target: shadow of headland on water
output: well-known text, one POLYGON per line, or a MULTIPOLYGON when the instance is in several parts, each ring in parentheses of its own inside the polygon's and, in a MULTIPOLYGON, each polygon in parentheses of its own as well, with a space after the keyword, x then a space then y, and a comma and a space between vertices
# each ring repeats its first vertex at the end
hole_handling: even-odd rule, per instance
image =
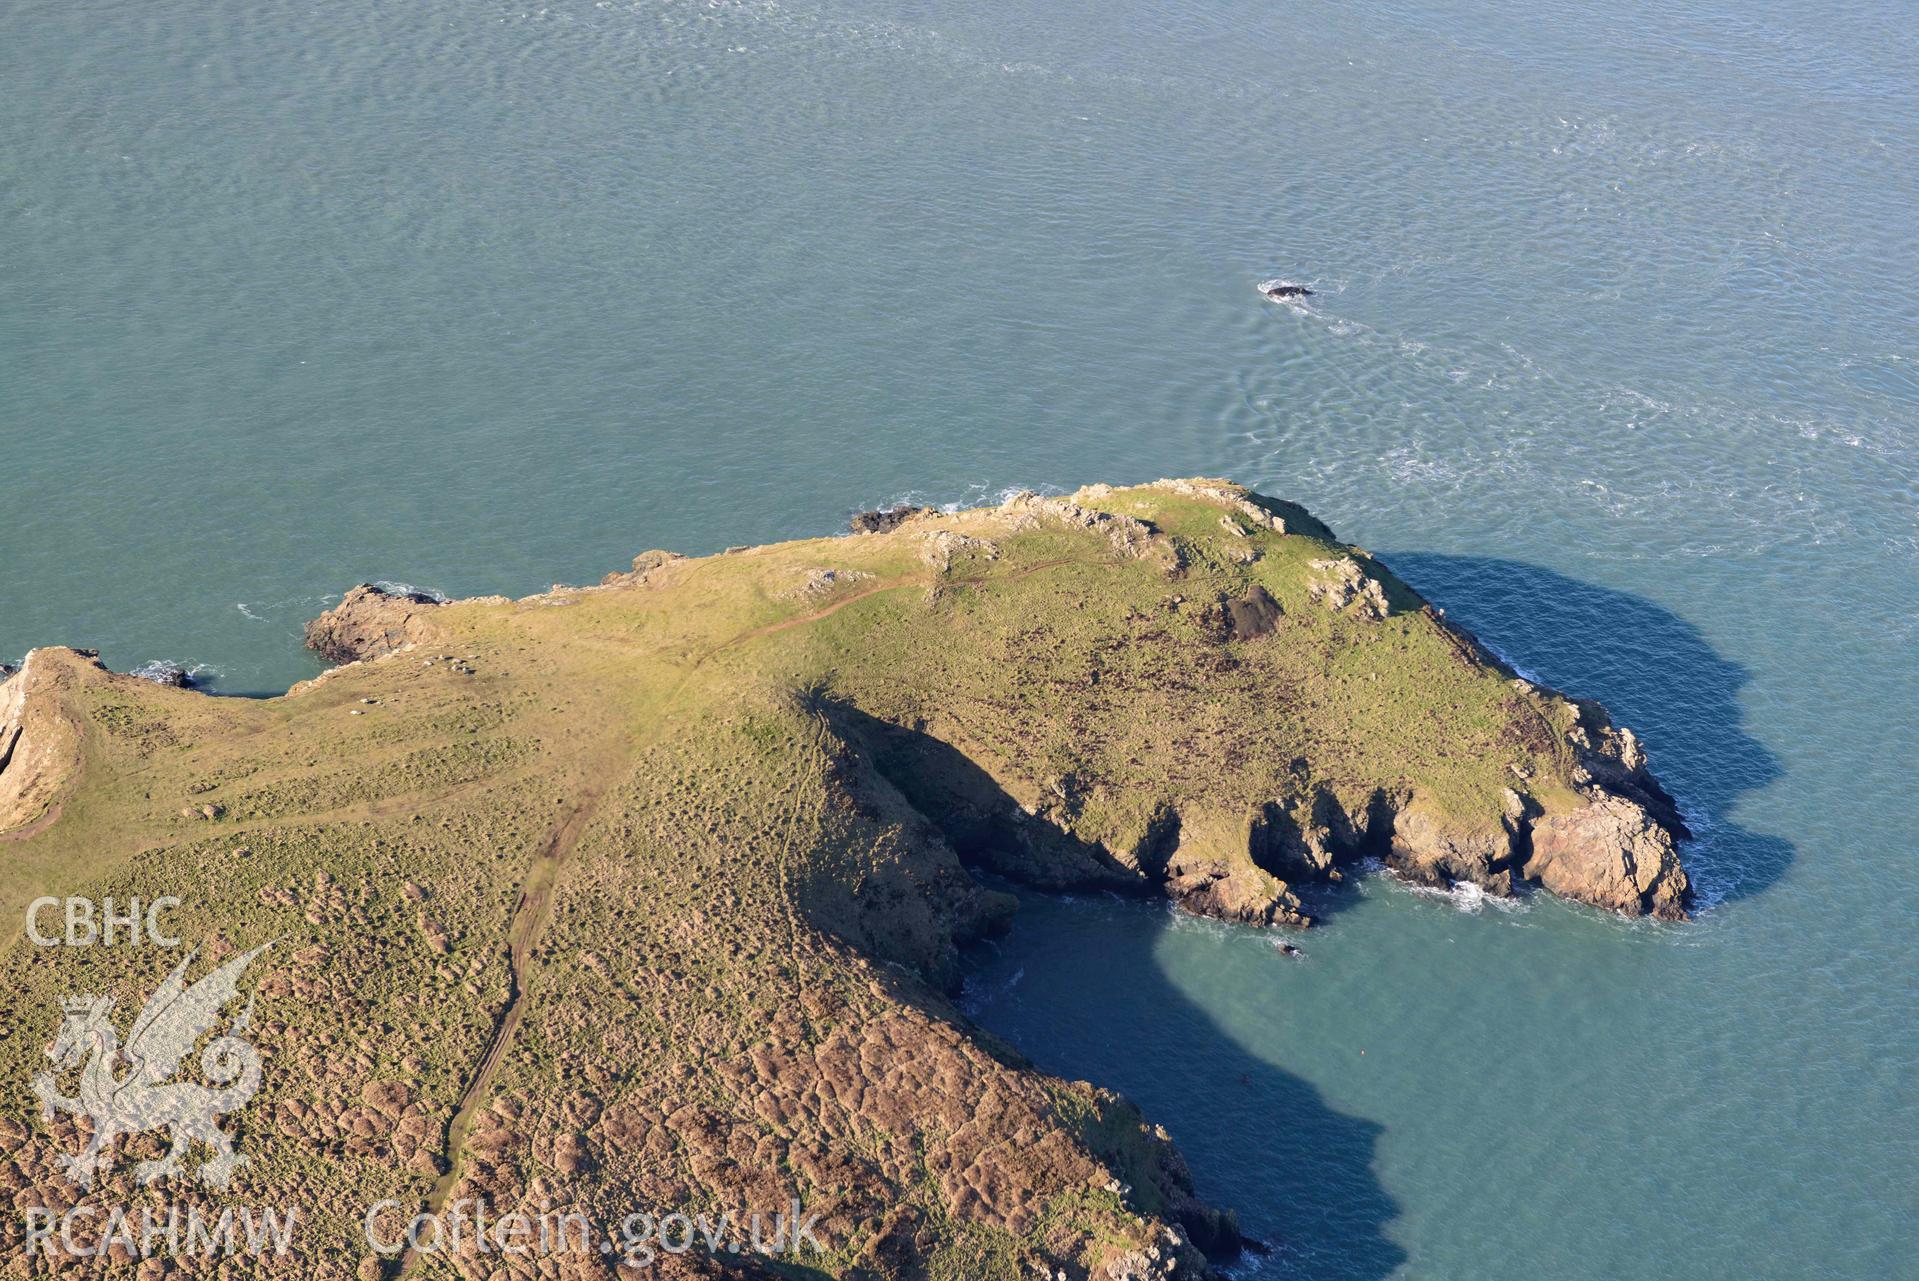
MULTIPOLYGON (((1073 901, 1028 892, 1008 949, 975 953, 973 1011, 980 1021, 1056 1074, 1086 1078, 1122 1091, 1171 1130, 1191 1165, 1203 1199, 1238 1212, 1244 1230, 1278 1248, 1271 1260, 1248 1259, 1233 1271, 1239 1275, 1385 1281, 1411 1261, 1390 1231, 1400 1207, 1376 1174, 1379 1124, 1334 1110, 1312 1083, 1249 1050, 1170 981, 1157 952, 1174 919, 1163 905, 1094 896, 1073 901), (1008 975, 1006 956, 1017 953, 1023 969, 1008 975)), ((1654 771, 1678 799, 1699 836, 1681 851, 1707 904, 1758 894, 1779 880, 1793 857, 1790 843, 1737 828, 1729 814, 1740 796, 1781 776, 1776 758, 1744 730, 1738 698, 1749 673, 1717 653, 1692 624, 1648 601, 1518 562, 1417 553, 1382 555, 1392 569, 1521 670, 1569 694, 1597 699, 1646 742, 1654 771)))
POLYGON ((1680 850, 1702 906, 1756 895, 1780 881, 1793 858, 1793 847, 1786 840, 1743 830, 1730 817, 1739 797, 1777 780, 1783 772, 1772 752, 1745 731, 1738 695, 1751 678, 1746 668, 1720 655, 1690 622, 1643 598, 1576 580, 1551 570, 1508 560, 1404 552, 1380 554, 1387 566, 1521 671, 1571 695, 1597 700, 1644 741, 1652 771, 1678 802, 1696 837, 1680 850))
POLYGON ((1025 891, 1013 935, 1004 946, 977 944, 965 1006, 976 1020, 1057 1076, 1086 1079, 1120 1091, 1170 1131, 1193 1172, 1201 1200, 1236 1212, 1243 1233, 1273 1250, 1268 1258, 1251 1249, 1230 1265, 1235 1276, 1326 1278, 1330 1281, 1384 1281, 1408 1261, 1406 1252, 1387 1234, 1400 1209, 1374 1171, 1381 1125, 1333 1109, 1312 1083, 1251 1051, 1168 978, 1160 953, 1162 936, 1177 925, 1167 904, 1103 894, 1063 897, 1025 891))

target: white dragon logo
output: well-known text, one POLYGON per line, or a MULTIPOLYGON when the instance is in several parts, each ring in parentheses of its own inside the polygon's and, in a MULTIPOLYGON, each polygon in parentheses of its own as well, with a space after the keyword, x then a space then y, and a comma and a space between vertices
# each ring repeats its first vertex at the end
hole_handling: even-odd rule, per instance
POLYGON ((121 1135, 168 1129, 172 1145, 164 1157, 139 1164, 134 1174, 141 1185, 183 1173, 183 1157, 190 1142, 197 1139, 215 1154, 199 1167, 199 1179, 210 1188, 222 1189, 246 1157, 237 1153, 216 1119, 243 1107, 259 1089, 262 1068, 258 1052, 238 1035, 250 1026, 254 999, 226 1033, 208 1043, 199 1060, 209 1086, 168 1080, 201 1037, 214 1028, 224 1007, 238 996, 237 982, 242 971, 272 943, 237 956, 189 987, 184 977, 199 949, 188 954, 147 1001, 122 1047, 111 1020, 113 997, 74 996, 64 999, 65 1022, 47 1053, 59 1071, 83 1064, 77 1098, 60 1095, 52 1072, 42 1072, 32 1083, 48 1121, 56 1110, 92 1119, 92 1137, 80 1154, 60 1156, 57 1167, 81 1188, 90 1189, 99 1173, 113 1166, 112 1144, 121 1135))

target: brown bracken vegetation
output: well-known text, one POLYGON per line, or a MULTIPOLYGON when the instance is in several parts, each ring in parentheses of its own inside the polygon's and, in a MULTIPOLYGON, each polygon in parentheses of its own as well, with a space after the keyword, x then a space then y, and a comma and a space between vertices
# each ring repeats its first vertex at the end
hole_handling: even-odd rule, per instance
MULTIPOLYGON (((248 1160, 218 1193, 181 1176, 140 1188, 132 1166, 165 1150, 159 1131, 120 1140, 115 1169, 89 1190, 65 1180, 54 1161, 84 1144, 84 1118, 43 1118, 30 1090, 69 994, 114 995, 121 1033, 181 955, 163 948, 38 947, 18 935, 0 958, 0 1190, 16 1209, 0 1228, 8 1274, 176 1276, 698 1278, 1201 1278, 1238 1243, 1232 1216, 1201 1204, 1167 1135, 1112 1092, 1038 1073, 951 1005, 963 943, 1004 926, 1014 903, 973 871, 1039 887, 1110 886, 1251 925, 1309 925, 1299 888, 1377 857, 1409 877, 1509 893, 1529 881, 1612 910, 1682 917, 1688 888, 1673 847, 1683 830, 1632 739, 1595 708, 1517 679, 1364 552, 1341 544, 1305 511, 1220 481, 1172 481, 960 512, 896 511, 858 533, 690 559, 652 551, 597 586, 447 603, 359 588, 310 628, 310 643, 344 664, 274 700, 218 699, 109 673, 81 651, 41 649, 0 690, 0 906, 14 922, 37 895, 181 899, 167 924, 200 953, 191 972, 273 940, 246 978, 264 1081, 256 1099, 221 1122, 248 1160), (381 1238, 421 1211, 576 1216, 612 1241, 632 1214, 816 1214, 817 1247, 759 1253, 737 1236, 651 1259, 594 1248, 540 1256, 460 1248, 375 1255, 361 1220, 382 1201, 381 1238), (285 1257, 79 1257, 57 1239, 26 1249, 24 1215, 76 1206, 293 1206, 301 1224, 285 1257)), ((74 1229, 82 1248, 102 1240, 103 1217, 74 1229)))

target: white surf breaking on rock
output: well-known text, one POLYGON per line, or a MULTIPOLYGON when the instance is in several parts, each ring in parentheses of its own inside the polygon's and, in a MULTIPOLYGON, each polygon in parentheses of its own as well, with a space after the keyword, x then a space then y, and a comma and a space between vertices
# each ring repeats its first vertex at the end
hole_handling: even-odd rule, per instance
POLYGON ((1523 914, 1531 909, 1526 896, 1507 897, 1491 894, 1472 882, 1457 882, 1450 886, 1435 886, 1413 881, 1378 859, 1369 858, 1362 861, 1358 870, 1368 876, 1383 873, 1391 883, 1417 896, 1447 903, 1463 914, 1478 915, 1489 907, 1508 914, 1523 914))
POLYGON ((185 663, 170 659, 153 659, 129 671, 129 675, 162 684, 173 684, 172 677, 177 674, 189 685, 200 685, 210 678, 217 679, 225 673, 208 663, 185 663))
POLYGON ((375 580, 370 585, 390 595, 416 595, 423 596, 443 604, 448 602, 450 598, 439 590, 394 580, 375 580))
POLYGON ((1491 895, 1478 885, 1468 882, 1459 882, 1449 887, 1442 887, 1418 884, 1388 870, 1389 874, 1397 882, 1415 894, 1447 902, 1459 912, 1475 916, 1490 907, 1502 912, 1518 914, 1529 910, 1529 904, 1522 898, 1491 895))

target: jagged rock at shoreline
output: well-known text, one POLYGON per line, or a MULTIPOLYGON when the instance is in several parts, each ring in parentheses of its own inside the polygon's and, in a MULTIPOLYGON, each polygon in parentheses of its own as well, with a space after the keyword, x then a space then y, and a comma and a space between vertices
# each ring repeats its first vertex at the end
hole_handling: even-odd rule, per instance
POLYGON ((1601 795, 1583 809, 1547 817, 1534 824, 1523 873, 1550 891, 1622 912, 1674 918, 1683 916, 1688 884, 1677 855, 1673 834, 1642 806, 1619 796, 1601 795))
POLYGON ((136 669, 130 674, 164 686, 175 688, 190 688, 196 683, 191 669, 180 663, 170 660, 155 660, 136 669))
POLYGON ((437 597, 418 591, 389 591, 372 584, 361 584, 348 591, 337 606, 310 622, 305 629, 305 644, 331 662, 342 663, 382 656, 422 636, 425 631, 413 623, 418 614, 446 603, 437 597))
MULTIPOLYGON (((1231 1216, 1202 1204, 1169 1138, 1116 1094, 1041 1074, 975 1030, 951 1004, 963 943, 1005 927, 1013 900, 974 878, 1167 896, 1184 909, 1260 926, 1309 926, 1313 888, 1376 858, 1407 878, 1507 895, 1528 884, 1618 912, 1683 917, 1690 888, 1675 850, 1684 830, 1634 738, 1597 708, 1521 680, 1377 563, 1300 509, 1220 480, 1183 480, 909 516, 859 537, 806 540, 700 559, 649 551, 596 586, 460 602, 360 585, 308 627, 308 644, 341 666, 275 700, 219 699, 110 673, 80 651, 41 648, 0 689, 0 908, 15 915, 40 893, 181 897, 170 925, 216 958, 281 938, 260 966, 254 1033, 271 1066, 246 1121, 237 1198, 316 1206, 298 1274, 342 1279, 364 1269, 358 1208, 389 1196, 412 1210, 480 1196, 499 1212, 545 1203, 604 1218, 634 1207, 817 1208, 830 1251, 805 1262, 841 1278, 1201 1277, 1240 1240, 1231 1216)), ((134 950, 39 954, 17 939, 0 961, 16 1000, 0 1013, 0 1072, 37 1072, 61 993, 99 990, 136 1009, 165 968, 134 950)), ((126 1174, 88 1194, 63 1184, 52 1163, 79 1143, 68 1117, 44 1126, 19 1097, 0 1104, 12 1165, 0 1164, 0 1191, 17 1206, 125 1196, 126 1174)), ((427 1260, 420 1275, 488 1276, 492 1262, 427 1260)), ((596 1258, 578 1276, 617 1275, 596 1258)))
POLYGON ((927 513, 928 509, 910 504, 900 504, 892 507, 862 512, 852 517, 849 523, 852 532, 858 534, 888 533, 916 516, 927 513))

